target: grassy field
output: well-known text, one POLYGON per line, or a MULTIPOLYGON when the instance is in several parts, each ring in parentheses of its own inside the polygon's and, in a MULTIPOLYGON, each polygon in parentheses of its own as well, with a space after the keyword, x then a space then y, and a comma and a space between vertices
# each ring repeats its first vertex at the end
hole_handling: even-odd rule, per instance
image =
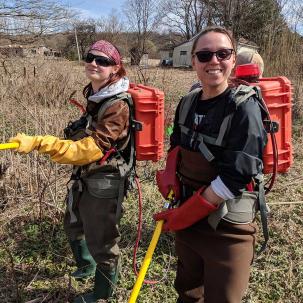
MULTIPOLYGON (((39 302, 60 303, 71 302, 75 295, 92 287, 92 281, 79 283, 71 279, 69 275, 74 269, 74 263, 63 231, 62 222, 66 189, 65 185, 71 172, 71 167, 52 163, 45 157, 34 152, 29 155, 19 155, 9 151, 1 151, 0 211, 0 302, 11 303, 27 302, 35 303, 39 302)), ((6 142, 9 137, 19 132, 30 134, 50 134, 62 136, 62 131, 68 121, 80 115, 78 110, 67 102, 71 96, 84 103, 81 91, 86 82, 82 66, 66 61, 56 61, 26 62, 14 60, 3 63, 0 75, 0 105, 1 141, 6 142)), ((293 130, 294 164, 287 174, 279 175, 273 191, 268 196, 268 201, 271 205, 270 226, 270 242, 267 250, 255 260, 252 272, 249 289, 243 302, 255 303, 260 302, 299 303, 303 302, 303 235, 302 229, 303 217, 303 179, 301 171, 303 164, 303 140, 302 123, 294 121, 293 130)), ((159 280, 159 284, 143 286, 138 302, 143 303, 151 302, 172 303, 176 301, 176 294, 173 288, 176 264, 172 234, 163 234, 159 242, 148 275, 149 279, 159 280)), ((132 82, 144 82, 157 87, 165 92, 166 100, 165 120, 167 125, 172 121, 174 110, 178 101, 195 80, 195 72, 188 70, 164 69, 154 68, 138 70, 128 68, 128 72, 132 82)), ((132 191, 124 204, 124 216, 121 223, 122 272, 112 303, 127 302, 135 279, 132 269, 132 256, 137 230, 138 206, 138 196, 136 191, 132 191)), ((138 257, 138 263, 142 261, 155 226, 151 215, 162 207, 162 202, 159 194, 156 190, 154 176, 157 169, 163 165, 163 160, 156 164, 141 162, 137 165, 143 193, 143 228, 138 257)), ((296 106, 302 98, 300 87, 295 87, 296 106)))

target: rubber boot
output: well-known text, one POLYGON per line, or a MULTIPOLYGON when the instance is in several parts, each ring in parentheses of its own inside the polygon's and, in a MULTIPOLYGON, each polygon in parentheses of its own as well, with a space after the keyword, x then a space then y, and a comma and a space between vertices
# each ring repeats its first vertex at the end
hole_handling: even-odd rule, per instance
POLYGON ((87 278, 94 275, 95 273, 96 267, 96 263, 90 253, 87 246, 86 242, 83 238, 82 240, 76 240, 71 242, 70 244, 75 260, 76 260, 77 270, 70 275, 77 280, 87 278))
POLYGON ((105 300, 109 299, 112 295, 116 284, 117 282, 119 270, 119 263, 116 268, 110 269, 104 269, 97 267, 95 275, 94 291, 89 293, 84 294, 80 296, 76 297, 73 303, 95 303, 99 300, 101 299, 105 300))

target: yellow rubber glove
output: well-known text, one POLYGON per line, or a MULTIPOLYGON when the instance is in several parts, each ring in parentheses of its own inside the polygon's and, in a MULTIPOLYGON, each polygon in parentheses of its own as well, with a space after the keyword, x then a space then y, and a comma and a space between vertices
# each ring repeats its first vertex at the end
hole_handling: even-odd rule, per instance
POLYGON ((77 141, 67 140, 63 140, 53 136, 48 135, 44 136, 28 136, 24 134, 17 134, 17 136, 10 139, 9 142, 16 142, 21 145, 15 150, 20 153, 28 153, 36 149, 40 154, 46 154, 50 155, 52 161, 63 164, 83 165, 91 163, 101 159, 104 155, 102 151, 96 144, 92 137, 86 137, 82 139, 77 141))

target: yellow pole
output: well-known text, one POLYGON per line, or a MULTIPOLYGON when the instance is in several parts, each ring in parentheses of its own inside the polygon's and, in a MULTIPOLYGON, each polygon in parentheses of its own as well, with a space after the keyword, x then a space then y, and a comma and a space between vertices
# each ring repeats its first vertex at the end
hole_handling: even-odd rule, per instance
POLYGON ((15 142, 13 143, 4 143, 0 144, 0 150, 11 149, 15 149, 19 147, 19 143, 15 142))
MULTIPOLYGON (((130 297, 128 303, 136 303, 136 301, 143 283, 146 273, 151 262, 152 257, 158 241, 162 230, 162 228, 164 221, 162 220, 157 222, 151 241, 144 259, 140 270, 135 284, 134 286, 130 297)), ((169 195, 168 196, 168 200, 171 201, 173 195, 173 191, 170 191, 169 195)), ((164 208, 168 208, 170 204, 166 200, 165 203, 164 208)))

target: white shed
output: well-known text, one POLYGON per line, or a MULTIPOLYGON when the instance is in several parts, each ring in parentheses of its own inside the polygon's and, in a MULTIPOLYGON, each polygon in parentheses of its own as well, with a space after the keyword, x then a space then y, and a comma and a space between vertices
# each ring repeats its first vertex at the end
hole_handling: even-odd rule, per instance
POLYGON ((162 61, 163 60, 172 59, 173 57, 173 53, 174 47, 170 46, 171 47, 166 47, 159 50, 160 58, 161 63, 162 61))
POLYGON ((193 42, 196 36, 194 36, 189 40, 183 43, 178 45, 174 48, 173 55, 173 67, 191 67, 191 53, 193 42))

